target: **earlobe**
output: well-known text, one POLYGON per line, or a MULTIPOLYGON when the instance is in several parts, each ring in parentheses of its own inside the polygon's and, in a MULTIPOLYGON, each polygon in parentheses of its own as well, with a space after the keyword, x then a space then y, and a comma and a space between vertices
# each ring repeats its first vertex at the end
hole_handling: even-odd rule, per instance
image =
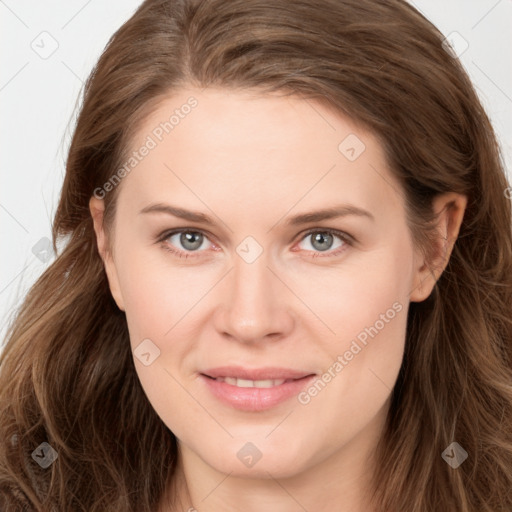
POLYGON ((89 207, 94 227, 97 242, 98 252, 103 262, 111 293, 116 303, 120 310, 125 311, 123 298, 120 289, 118 276, 113 257, 109 249, 106 235, 103 227, 104 201, 93 196, 89 202, 89 207))
POLYGON ((433 200, 433 209, 438 216, 436 228, 437 237, 432 246, 430 253, 434 255, 429 261, 418 252, 415 259, 415 274, 410 298, 411 302, 421 302, 429 297, 437 281, 447 266, 454 246, 459 234, 467 204, 467 197, 461 194, 449 192, 438 196, 433 200))

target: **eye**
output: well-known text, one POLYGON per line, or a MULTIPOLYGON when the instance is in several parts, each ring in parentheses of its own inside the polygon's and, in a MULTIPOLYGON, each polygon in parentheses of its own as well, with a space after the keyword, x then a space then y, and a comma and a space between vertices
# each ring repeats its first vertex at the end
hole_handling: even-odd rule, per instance
POLYGON ((199 231, 183 229, 165 233, 159 240, 165 249, 181 257, 187 258, 196 255, 190 253, 199 252, 203 252, 199 249, 204 249, 208 246, 205 247, 205 243, 208 239, 205 234, 199 231))
POLYGON ((326 256, 335 256, 346 250, 348 246, 352 245, 353 241, 352 237, 346 233, 335 230, 324 229, 324 230, 316 228, 308 231, 301 240, 301 242, 309 240, 308 245, 312 248, 301 248, 307 251, 316 251, 313 257, 324 256, 323 252, 326 256), (338 243, 336 243, 336 239, 338 239, 338 243))
MULTIPOLYGON (((310 239, 309 245, 312 248, 302 247, 299 249, 314 253, 312 257, 336 256, 340 254, 353 244, 354 240, 351 236, 346 233, 337 230, 316 228, 310 230, 302 236, 301 242, 310 239)), ((197 230, 183 229, 163 233, 158 239, 164 249, 172 253, 181 258, 195 257, 200 255, 195 253, 200 253, 208 248, 208 242, 211 243, 205 233, 197 230)))

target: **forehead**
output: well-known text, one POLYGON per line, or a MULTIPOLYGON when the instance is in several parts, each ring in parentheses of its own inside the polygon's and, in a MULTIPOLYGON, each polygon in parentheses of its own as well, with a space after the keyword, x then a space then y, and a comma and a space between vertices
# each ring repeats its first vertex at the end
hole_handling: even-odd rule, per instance
POLYGON ((124 196, 130 204, 142 207, 150 200, 155 201, 184 195, 198 206, 198 199, 203 197, 218 205, 228 198, 250 207, 288 208, 299 201, 303 207, 324 200, 349 199, 362 207, 384 205, 400 189, 387 167, 383 150, 376 137, 353 121, 312 100, 291 96, 261 94, 251 91, 237 91, 218 89, 191 89, 178 92, 162 100, 140 126, 132 142, 130 153, 137 152, 136 162, 123 182, 124 196))

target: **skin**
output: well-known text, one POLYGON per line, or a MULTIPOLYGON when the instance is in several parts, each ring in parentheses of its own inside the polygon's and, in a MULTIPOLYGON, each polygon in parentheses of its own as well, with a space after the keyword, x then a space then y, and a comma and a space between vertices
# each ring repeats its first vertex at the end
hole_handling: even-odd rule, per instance
MULTIPOLYGON (((449 258, 466 206, 466 197, 451 193, 440 196, 435 200, 440 238, 431 265, 438 270, 432 274, 420 251, 412 245, 400 186, 389 170, 379 140, 352 121, 312 100, 215 89, 189 89, 166 98, 141 126, 133 142, 133 150, 140 147, 154 128, 193 94, 199 104, 121 182, 110 252, 102 225, 103 200, 91 197, 90 208, 112 295, 126 315, 133 350, 147 337, 160 349, 160 356, 147 366, 134 356, 136 369, 145 393, 157 413, 178 439, 180 453, 175 492, 182 502, 176 510, 219 511, 295 511, 299 509, 344 512, 374 510, 367 501, 375 447, 384 425, 392 389, 402 363, 408 303, 426 299, 449 258), (233 364, 249 367, 279 366, 304 370, 321 376, 351 345, 356 336, 377 321, 396 302, 403 307, 325 387, 305 405, 294 397, 267 411, 241 412, 214 398, 197 375, 200 369, 233 364), (288 217, 348 202, 371 213, 375 220, 353 215, 295 226, 286 226, 288 217), (164 213, 140 214, 142 209, 152 203, 167 203, 213 216, 214 226, 183 220, 164 213), (166 239, 166 245, 193 256, 186 258, 170 253, 157 239, 162 232, 176 228, 202 231, 206 237, 198 250, 181 244, 179 234, 166 239), (350 134, 355 134, 367 147, 355 161, 349 161, 337 147, 350 134), (253 263, 247 263, 235 250, 248 235, 254 238, 264 251, 253 263), (336 237, 320 246, 305 231, 337 229, 356 239, 351 245, 336 237), (250 468, 241 463, 236 453, 249 441, 261 451, 262 458, 250 468), (333 255, 343 245, 343 253, 333 255)), ((172 510, 162 501, 160 512, 172 510)))

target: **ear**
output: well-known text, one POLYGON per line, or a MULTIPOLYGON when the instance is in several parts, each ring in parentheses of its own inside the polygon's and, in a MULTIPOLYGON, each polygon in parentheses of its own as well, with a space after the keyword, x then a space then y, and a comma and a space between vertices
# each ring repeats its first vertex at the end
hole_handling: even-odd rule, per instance
POLYGON ((112 253, 108 246, 108 241, 103 227, 104 207, 104 200, 92 196, 89 202, 89 208, 93 220, 99 254, 103 261, 111 293, 120 310, 125 311, 123 298, 120 290, 119 281, 112 253))
POLYGON ((437 281, 447 265, 460 229, 467 204, 467 196, 451 192, 435 197, 433 203, 433 210, 439 216, 436 225, 436 230, 438 235, 431 252, 434 256, 430 261, 426 261, 424 256, 417 252, 415 258, 415 271, 412 292, 409 299, 413 302, 420 302, 429 297, 437 281))

